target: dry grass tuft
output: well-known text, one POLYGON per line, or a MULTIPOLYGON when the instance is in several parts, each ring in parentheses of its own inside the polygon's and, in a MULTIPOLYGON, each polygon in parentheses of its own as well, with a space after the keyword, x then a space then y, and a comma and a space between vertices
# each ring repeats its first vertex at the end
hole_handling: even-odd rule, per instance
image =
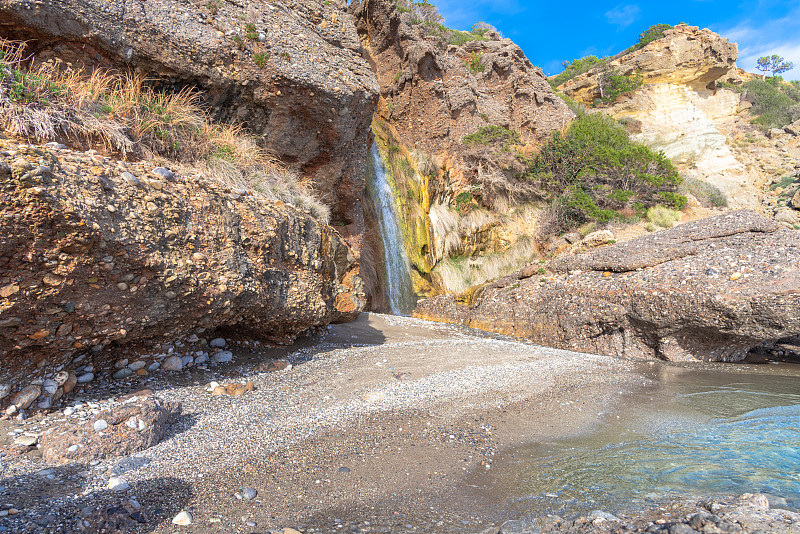
POLYGON ((329 222, 330 210, 315 197, 307 182, 288 170, 262 148, 258 141, 238 126, 214 123, 204 108, 201 93, 189 87, 176 92, 157 91, 143 75, 121 74, 101 69, 90 71, 70 68, 57 61, 38 64, 34 58, 24 55, 25 44, 0 39, 0 126, 13 135, 39 142, 57 141, 72 145, 83 145, 100 148, 125 158, 161 158, 198 167, 211 177, 232 186, 253 189, 274 200, 280 200, 310 213, 325 223, 329 222))

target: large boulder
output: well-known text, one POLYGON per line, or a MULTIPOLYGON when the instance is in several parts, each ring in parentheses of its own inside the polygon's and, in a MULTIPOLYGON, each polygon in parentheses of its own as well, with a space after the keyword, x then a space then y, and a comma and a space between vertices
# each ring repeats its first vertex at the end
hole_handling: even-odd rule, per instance
POLYGON ((350 248, 336 230, 285 204, 269 201, 251 191, 234 191, 189 169, 166 179, 144 163, 123 163, 97 154, 22 145, 0 139, 0 385, 40 377, 90 350, 101 358, 110 344, 157 344, 185 337, 200 328, 228 327, 266 339, 285 341, 312 327, 354 319, 365 305, 358 266, 350 248))
MULTIPOLYGON (((687 85, 699 90, 718 80, 738 79, 736 61, 738 54, 738 45, 709 30, 687 25, 679 25, 664 31, 664 37, 650 43, 638 50, 621 54, 611 60, 608 66, 625 76, 640 75, 645 84, 662 84, 687 85)), ((595 68, 566 82, 559 89, 576 101, 586 104, 592 104, 596 98, 600 98, 599 69, 595 68)))
POLYGON ((40 447, 45 460, 58 463, 71 462, 88 462, 92 460, 126 456, 142 451, 160 442, 171 426, 176 422, 183 408, 179 403, 163 401, 151 395, 142 397, 132 396, 109 409, 99 412, 88 420, 74 423, 70 422, 48 430, 39 439, 40 447))
POLYGON ((177 88, 188 86, 204 89, 216 118, 243 123, 263 137, 266 147, 288 163, 297 166, 304 175, 310 175, 333 208, 333 220, 358 247, 363 228, 361 198, 364 186, 369 130, 378 95, 378 86, 369 65, 362 57, 353 19, 342 0, 312 0, 263 2, 259 0, 188 2, 176 0, 148 1, 66 0, 39 2, 0 0, 0 37, 25 40, 41 62, 51 56, 78 65, 130 68, 177 88))
POLYGON ((553 260, 546 266, 553 275, 522 279, 520 275, 504 278, 475 291, 472 302, 464 306, 451 295, 422 300, 413 314, 417 317, 458 323, 526 339, 548 346, 624 357, 687 360, 737 361, 744 358, 750 348, 800 333, 800 235, 745 209, 712 218, 691 222, 631 241, 553 260))

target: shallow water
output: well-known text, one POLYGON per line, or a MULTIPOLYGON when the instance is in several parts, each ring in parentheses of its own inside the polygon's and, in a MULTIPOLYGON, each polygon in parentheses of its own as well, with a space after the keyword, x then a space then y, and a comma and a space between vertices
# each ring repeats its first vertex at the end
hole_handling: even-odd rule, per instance
POLYGON ((608 417, 591 435, 559 442, 535 444, 504 452, 497 460, 490 473, 475 473, 468 482, 480 494, 516 514, 578 514, 597 509, 621 512, 644 508, 647 504, 675 498, 755 492, 768 494, 773 505, 796 510, 800 509, 800 370, 795 367, 750 366, 750 373, 739 367, 733 372, 720 365, 709 368, 694 368, 655 364, 652 371, 653 388, 629 399, 625 408, 608 417))

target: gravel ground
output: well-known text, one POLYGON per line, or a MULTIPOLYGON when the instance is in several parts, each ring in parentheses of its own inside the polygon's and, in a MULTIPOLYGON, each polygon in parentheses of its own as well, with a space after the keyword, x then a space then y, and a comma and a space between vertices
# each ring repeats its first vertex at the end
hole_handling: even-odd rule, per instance
MULTIPOLYGON (((269 351, 238 351, 236 360, 218 370, 162 373, 147 383, 161 399, 182 401, 185 415, 161 443, 119 464, 119 459, 86 465, 47 466, 33 453, 3 460, 0 482, 0 505, 20 512, 0 519, 0 532, 269 532, 291 527, 306 532, 479 532, 500 526, 506 518, 464 488, 465 475, 478 469, 490 469, 496 451, 533 440, 561 439, 586 432, 613 412, 615 404, 650 384, 646 363, 537 347, 462 328, 414 319, 368 314, 351 324, 334 326, 326 333, 292 348, 269 351), (206 382, 252 381, 256 389, 238 397, 210 395, 206 382), (279 372, 257 373, 252 368, 265 357, 285 356, 293 365, 279 372), (191 513, 192 525, 178 527, 171 522, 181 510, 191 513), (112 476, 124 476, 127 490, 107 490, 112 476)), ((56 414, 30 422, 40 427, 54 424, 56 414)))

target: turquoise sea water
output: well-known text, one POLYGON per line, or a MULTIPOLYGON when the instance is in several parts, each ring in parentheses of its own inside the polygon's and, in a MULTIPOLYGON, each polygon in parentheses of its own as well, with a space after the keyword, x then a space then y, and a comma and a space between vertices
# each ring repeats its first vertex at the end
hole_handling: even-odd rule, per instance
POLYGON ((766 493, 774 506, 800 510, 800 377, 794 375, 733 373, 665 368, 656 373, 653 389, 628 400, 624 408, 588 436, 559 442, 532 445, 503 453, 490 477, 483 480, 484 490, 507 492, 506 501, 512 509, 522 513, 583 513, 596 509, 625 511, 672 498, 752 492, 766 493))

